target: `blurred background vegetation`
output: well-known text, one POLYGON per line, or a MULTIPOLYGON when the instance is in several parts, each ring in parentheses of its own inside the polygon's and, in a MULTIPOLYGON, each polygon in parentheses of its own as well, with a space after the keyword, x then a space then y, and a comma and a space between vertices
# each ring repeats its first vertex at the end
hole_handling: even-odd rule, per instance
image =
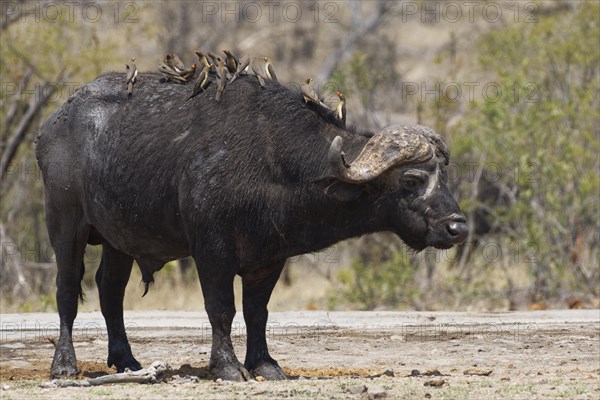
MULTIPOLYGON (((124 64, 134 55, 140 71, 153 71, 165 52, 177 52, 188 66, 196 60, 191 50, 228 48, 239 54, 268 55, 273 59, 281 82, 298 82, 313 76, 329 100, 338 89, 348 97, 348 121, 371 130, 393 123, 424 123, 444 136, 451 149, 450 186, 468 217, 471 231, 467 244, 447 251, 426 250, 415 255, 393 235, 381 233, 341 243, 322 252, 291 258, 271 303, 272 310, 331 309, 499 310, 598 307, 600 292, 599 238, 600 30, 600 7, 597 1, 500 2, 452 3, 437 1, 316 2, 312 1, 284 1, 275 7, 259 2, 125 1, 64 3, 49 1, 2 1, 0 65, 1 166, 0 170, 1 312, 54 310, 55 266, 44 222, 43 184, 34 156, 34 142, 39 124, 75 90, 104 72, 124 70, 124 64)), ((195 269, 187 263, 171 263, 156 275, 156 284, 143 300, 139 272, 135 269, 126 294, 126 309, 202 309, 202 299, 195 269)), ((88 299, 82 310, 99 310, 93 277, 100 257, 100 247, 87 247, 84 284, 88 299)))

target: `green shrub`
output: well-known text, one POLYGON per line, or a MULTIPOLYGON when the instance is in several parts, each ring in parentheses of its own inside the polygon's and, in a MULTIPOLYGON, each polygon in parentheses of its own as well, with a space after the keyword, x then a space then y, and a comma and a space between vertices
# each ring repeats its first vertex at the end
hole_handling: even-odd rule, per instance
POLYGON ((346 304, 354 308, 360 308, 366 310, 395 307, 399 304, 411 304, 416 294, 415 283, 415 270, 405 253, 401 250, 396 252, 388 259, 379 258, 377 261, 361 259, 356 259, 350 268, 342 269, 338 274, 339 290, 330 297, 330 306, 335 307, 336 304, 346 304))

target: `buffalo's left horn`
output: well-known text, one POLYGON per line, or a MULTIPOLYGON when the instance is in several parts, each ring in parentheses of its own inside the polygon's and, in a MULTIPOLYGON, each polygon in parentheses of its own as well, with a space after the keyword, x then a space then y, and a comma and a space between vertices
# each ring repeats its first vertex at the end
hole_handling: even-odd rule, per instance
POLYGON ((343 140, 340 136, 336 136, 332 142, 328 154, 328 160, 330 167, 331 172, 337 177, 344 176, 349 166, 345 160, 345 154, 342 150, 343 140))
POLYGON ((355 160, 347 165, 342 148, 343 140, 339 135, 333 140, 328 153, 328 159, 331 170, 337 179, 350 183, 360 183, 369 181, 392 167, 403 165, 425 162, 432 158, 434 154, 434 147, 423 132, 430 129, 421 126, 407 127, 394 125, 386 128, 374 135, 367 143, 355 160))

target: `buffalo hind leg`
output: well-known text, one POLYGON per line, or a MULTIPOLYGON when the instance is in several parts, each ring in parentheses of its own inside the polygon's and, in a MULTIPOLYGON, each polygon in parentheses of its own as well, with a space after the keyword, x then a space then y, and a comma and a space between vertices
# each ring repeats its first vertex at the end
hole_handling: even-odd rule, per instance
POLYGON ((213 264, 207 256, 202 259, 195 258, 206 309, 212 329, 212 343, 211 356, 209 364, 209 371, 214 378, 233 381, 242 381, 249 380, 250 376, 248 372, 236 357, 231 339, 231 326, 236 312, 234 301, 233 283, 235 274, 232 270, 232 265, 220 264, 213 264))
POLYGON ((248 277, 243 277, 243 312, 247 330, 247 351, 244 366, 255 376, 261 376, 269 380, 275 380, 288 379, 285 373, 278 364, 269 354, 265 334, 268 315, 267 305, 274 287, 277 282, 283 268, 284 262, 269 266, 270 274, 266 277, 260 280, 253 280, 248 277))
POLYGON ((108 337, 108 356, 107 363, 109 367, 115 366, 118 372, 124 372, 126 368, 135 371, 142 369, 140 363, 133 357, 130 345, 128 341, 125 329, 123 315, 123 301, 126 287, 131 273, 133 261, 132 257, 115 249, 107 243, 103 243, 102 257, 96 276, 96 282, 98 286, 101 310, 106 322, 108 337))
POLYGON ((58 377, 74 375, 78 372, 76 358, 72 338, 72 330, 78 307, 78 299, 81 295, 81 283, 84 252, 90 227, 82 221, 82 213, 75 213, 68 215, 63 215, 47 206, 47 222, 49 235, 55 254, 57 265, 57 273, 56 282, 57 288, 56 297, 60 323, 59 339, 56 347, 51 369, 51 377, 58 377))

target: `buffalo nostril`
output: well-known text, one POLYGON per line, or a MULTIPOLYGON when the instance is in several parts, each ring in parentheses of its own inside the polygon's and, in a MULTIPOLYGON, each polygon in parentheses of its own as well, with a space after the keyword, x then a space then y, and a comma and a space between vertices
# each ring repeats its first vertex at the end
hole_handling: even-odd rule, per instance
POLYGON ((466 218, 461 214, 456 213, 451 216, 451 221, 453 222, 466 224, 466 218))
POLYGON ((460 242, 465 240, 468 234, 468 227, 465 222, 459 221, 453 221, 448 224, 446 228, 448 232, 453 238, 456 242, 460 242))

